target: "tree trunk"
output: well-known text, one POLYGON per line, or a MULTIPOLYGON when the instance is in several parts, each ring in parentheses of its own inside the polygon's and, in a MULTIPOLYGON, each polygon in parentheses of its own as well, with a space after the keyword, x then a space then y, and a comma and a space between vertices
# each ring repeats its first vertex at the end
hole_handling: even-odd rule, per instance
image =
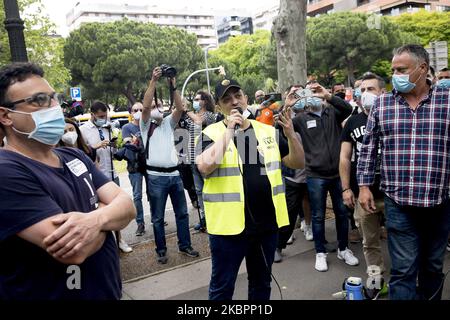
POLYGON ((272 30, 272 34, 275 38, 277 45, 278 84, 279 91, 283 92, 289 85, 296 84, 305 84, 307 77, 306 48, 306 23, 307 1, 297 0, 280 0, 280 8, 278 16, 274 21, 272 30))
POLYGON ((128 83, 126 90, 125 90, 122 92, 126 97, 131 105, 135 104, 137 101, 137 100, 133 93, 132 88, 132 84, 130 83, 128 83))

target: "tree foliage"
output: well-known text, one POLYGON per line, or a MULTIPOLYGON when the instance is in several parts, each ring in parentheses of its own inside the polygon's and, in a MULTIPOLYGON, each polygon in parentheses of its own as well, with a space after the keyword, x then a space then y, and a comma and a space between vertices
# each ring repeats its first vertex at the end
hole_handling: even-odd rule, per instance
POLYGON ((307 23, 307 50, 308 72, 326 76, 333 70, 344 70, 350 83, 354 82, 355 76, 369 70, 376 61, 386 59, 390 60, 393 48, 397 47, 403 44, 418 41, 417 37, 399 30, 397 26, 387 18, 359 13, 344 12, 324 15, 309 19, 307 23))
POLYGON ((253 93, 259 89, 271 89, 265 87, 266 79, 277 79, 276 47, 271 40, 270 32, 263 30, 259 30, 251 35, 246 34, 233 37, 219 47, 218 49, 210 51, 209 65, 213 66, 224 65, 228 77, 236 79, 241 85, 252 100, 253 93))
POLYGON ((118 99, 117 95, 124 95, 130 104, 142 99, 150 79, 153 68, 164 63, 175 67, 178 71, 177 79, 180 89, 186 76, 197 68, 202 60, 202 52, 198 45, 196 36, 185 31, 171 27, 160 27, 151 23, 141 23, 125 19, 111 23, 87 23, 71 33, 67 40, 64 48, 65 64, 71 70, 74 84, 81 84, 87 98, 96 98, 107 97, 111 101, 118 99))
POLYGON ((394 23, 400 26, 401 30, 411 33, 420 38, 420 44, 427 47, 429 43, 433 41, 443 41, 450 42, 450 12, 430 12, 422 9, 415 13, 407 13, 391 18, 394 23))
MULTIPOLYGON (((70 71, 64 67, 63 56, 63 52, 64 38, 55 36, 56 25, 50 21, 48 16, 43 13, 44 7, 41 0, 18 0, 21 17, 24 21, 24 32, 27 51, 29 61, 35 62, 43 68, 45 73, 45 77, 57 92, 62 92, 66 91, 70 80, 70 71)), ((11 63, 8 35, 4 27, 5 14, 3 1, 0 1, 0 65, 11 63)))

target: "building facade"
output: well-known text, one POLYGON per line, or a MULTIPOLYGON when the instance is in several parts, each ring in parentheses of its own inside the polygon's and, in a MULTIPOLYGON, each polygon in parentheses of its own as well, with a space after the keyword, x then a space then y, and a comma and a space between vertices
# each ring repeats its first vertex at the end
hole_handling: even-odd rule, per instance
POLYGON ((229 16, 221 18, 221 23, 217 27, 217 32, 218 40, 219 44, 226 42, 230 37, 245 34, 253 34, 253 28, 252 17, 247 17, 229 16))
POLYGON ((211 14, 210 10, 189 8, 165 9, 158 6, 102 3, 89 1, 80 1, 66 14, 66 22, 70 32, 80 27, 83 23, 94 22, 112 22, 120 20, 124 18, 140 22, 151 22, 164 27, 175 27, 197 35, 198 43, 201 47, 214 46, 218 45, 215 21, 214 15, 211 14))

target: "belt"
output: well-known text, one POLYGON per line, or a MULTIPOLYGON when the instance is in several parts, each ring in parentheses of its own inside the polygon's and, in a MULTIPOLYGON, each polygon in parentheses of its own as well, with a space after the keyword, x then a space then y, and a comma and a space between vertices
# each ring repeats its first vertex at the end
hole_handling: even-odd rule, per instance
POLYGON ((156 167, 147 165, 146 168, 148 170, 153 171, 166 173, 170 173, 178 170, 178 166, 170 167, 166 168, 162 167, 156 167))

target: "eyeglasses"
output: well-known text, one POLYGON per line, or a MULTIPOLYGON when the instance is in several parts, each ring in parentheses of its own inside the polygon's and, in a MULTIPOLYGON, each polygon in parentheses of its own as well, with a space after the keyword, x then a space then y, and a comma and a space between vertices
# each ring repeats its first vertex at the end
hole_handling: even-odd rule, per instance
POLYGON ((142 113, 143 109, 132 109, 132 113, 137 113, 135 112, 141 111, 142 113))
POLYGON ((50 94, 44 93, 38 93, 30 97, 4 104, 6 108, 14 109, 14 106, 20 103, 27 102, 25 103, 33 104, 37 104, 39 107, 46 108, 50 107, 52 99, 53 100, 57 100, 57 94, 58 93, 54 92, 50 94))

